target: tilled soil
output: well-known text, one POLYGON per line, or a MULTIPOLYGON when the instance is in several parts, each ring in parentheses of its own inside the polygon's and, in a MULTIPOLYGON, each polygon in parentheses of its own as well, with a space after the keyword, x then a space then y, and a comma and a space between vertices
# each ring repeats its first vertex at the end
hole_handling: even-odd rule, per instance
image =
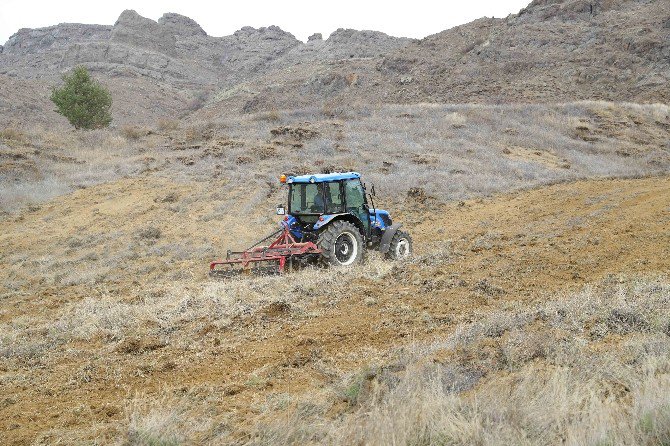
MULTIPOLYGON (((0 302, 0 325, 8 333, 29 332, 29 338, 2 337, 0 364, 0 439, 2 444, 109 442, 123 435, 128 402, 137 396, 148 400, 164 394, 200 394, 210 416, 225 419, 232 436, 243 442, 267 395, 282 393, 297 396, 317 391, 346 372, 357 371, 401 345, 436 339, 451 332, 456 324, 473 320, 488 310, 527 303, 573 290, 611 275, 667 273, 670 264, 670 181, 668 177, 625 180, 591 180, 449 204, 405 202, 391 208, 414 237, 416 257, 412 262, 386 265, 384 274, 346 273, 337 277, 346 282, 333 291, 326 286, 310 290, 311 296, 288 302, 280 296, 234 317, 230 324, 219 325, 214 314, 188 323, 191 338, 166 344, 148 321, 134 335, 119 339, 102 335, 59 343, 45 355, 14 354, 9 342, 17 339, 36 342, 47 333, 34 330, 85 299, 103 295, 137 306, 146 295, 176 289, 195 294, 209 286, 206 271, 210 256, 228 246, 239 246, 262 235, 273 224, 263 217, 262 204, 246 208, 251 222, 242 228, 224 213, 216 214, 205 199, 211 192, 199 184, 127 179, 79 191, 2 222, 0 248, 4 288, 0 302), (73 276, 73 271, 85 274, 92 268, 104 270, 97 278, 73 276), (184 209, 171 210, 186 198, 194 197, 184 209), (113 261, 125 249, 131 254, 113 261), (180 249, 166 248, 171 242, 180 249)), ((303 293, 302 280, 314 270, 269 280, 245 281, 245 287, 268 287, 268 294, 296 282, 295 293, 303 293)), ((242 211, 248 198, 243 191, 232 191, 229 205, 242 211)), ((182 330, 179 319, 173 320, 175 330, 182 330)), ((277 197, 268 197, 261 204, 274 203, 277 197)))

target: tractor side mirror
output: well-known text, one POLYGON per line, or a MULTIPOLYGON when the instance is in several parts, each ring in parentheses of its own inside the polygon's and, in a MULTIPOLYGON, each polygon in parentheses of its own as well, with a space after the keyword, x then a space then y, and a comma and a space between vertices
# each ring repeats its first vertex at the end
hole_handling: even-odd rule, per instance
POLYGON ((276 210, 276 214, 279 215, 284 215, 286 214, 286 210, 284 206, 280 204, 281 205, 277 205, 276 210))

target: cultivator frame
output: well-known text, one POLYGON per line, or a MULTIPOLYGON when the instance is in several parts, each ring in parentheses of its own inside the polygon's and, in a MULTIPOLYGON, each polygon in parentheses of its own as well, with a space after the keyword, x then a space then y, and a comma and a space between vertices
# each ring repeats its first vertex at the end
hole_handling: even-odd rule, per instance
POLYGON ((287 265, 292 268, 294 259, 300 259, 311 254, 321 254, 321 249, 313 242, 297 242, 285 225, 283 228, 259 241, 244 251, 228 251, 225 260, 221 260, 210 263, 210 276, 217 277, 230 277, 243 273, 278 274, 284 272, 287 265), (279 235, 269 246, 257 246, 278 234, 279 235))

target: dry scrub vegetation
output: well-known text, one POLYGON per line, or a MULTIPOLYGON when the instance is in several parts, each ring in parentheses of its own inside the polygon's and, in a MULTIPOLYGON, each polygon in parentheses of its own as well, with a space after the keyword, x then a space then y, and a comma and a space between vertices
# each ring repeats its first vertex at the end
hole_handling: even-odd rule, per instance
POLYGON ((128 176, 157 175, 196 181, 243 181, 255 190, 271 193, 278 172, 297 173, 327 170, 356 170, 365 172, 366 178, 379 184, 378 190, 388 197, 401 197, 411 189, 419 188, 442 201, 458 199, 573 179, 599 177, 636 177, 667 172, 670 165, 668 134, 670 127, 670 111, 667 106, 596 102, 581 102, 562 105, 396 105, 341 108, 326 116, 321 109, 281 110, 214 121, 182 124, 172 121, 160 121, 155 129, 127 125, 121 129, 77 132, 8 128, 0 136, 3 152, 0 174, 0 206, 7 211, 29 203, 38 203, 71 190, 128 176))
POLYGON ((667 444, 670 310, 668 277, 670 207, 668 190, 670 109, 666 106, 586 102, 543 106, 417 105, 274 111, 211 122, 162 122, 155 126, 76 132, 14 126, 0 133, 0 281, 0 443, 15 444, 445 444, 667 444), (387 262, 372 253, 365 266, 352 270, 306 270, 282 277, 243 278, 221 283, 206 278, 207 263, 231 248, 242 248, 277 226, 272 207, 285 199, 277 174, 357 169, 377 185, 378 201, 409 228, 416 243, 416 257, 403 264, 387 262), (554 183, 552 187, 508 193, 554 183))
POLYGON ((353 408, 337 420, 328 417, 329 407, 316 400, 305 399, 295 402, 285 416, 275 416, 282 422, 257 425, 251 444, 313 444, 494 445, 524 444, 535 445, 658 445, 670 442, 670 285, 665 278, 612 278, 575 294, 528 307, 513 305, 500 311, 479 314, 473 323, 456 327, 453 335, 430 344, 407 347, 396 353, 394 362, 372 366, 336 386, 324 390, 326 400, 345 399, 353 408))
MULTIPOLYGON (((417 256, 405 263, 391 263, 372 255, 364 266, 351 270, 307 270, 281 277, 243 278, 228 282, 208 281, 204 275, 210 254, 197 248, 199 241, 213 240, 223 226, 201 224, 209 205, 200 200, 183 203, 187 189, 197 197, 208 197, 202 190, 139 179, 92 187, 6 221, 9 234, 0 236, 4 276, 16 284, 0 297, 0 384, 9 396, 2 400, 0 424, 12 443, 120 444, 224 444, 389 443, 381 432, 395 433, 398 444, 488 444, 505 443, 554 444, 559 435, 579 442, 580 430, 593 414, 642 419, 647 425, 623 424, 612 436, 614 444, 638 444, 665 435, 663 416, 667 399, 646 400, 643 377, 666 379, 667 369, 645 369, 645 360, 663 359, 669 322, 667 277, 644 275, 668 270, 668 234, 663 231, 670 219, 667 177, 636 180, 588 181, 441 206, 437 211, 450 226, 434 225, 426 206, 403 211, 417 243, 417 256), (85 227, 67 225, 74 218, 95 223, 85 227), (555 398, 554 406, 538 409, 544 398, 555 398), (176 240, 190 239, 192 244, 175 249, 176 240), (505 386, 510 386, 503 402, 496 401, 505 386), (31 259, 46 259, 44 270, 31 259), (171 207, 185 206, 187 211, 172 213, 171 207), (591 412, 600 405, 610 412, 591 412)), ((233 226, 220 249, 255 235, 256 222, 248 228, 233 226)), ((231 195, 231 205, 244 202, 244 196, 231 195)))
MULTIPOLYGON (((385 358, 386 362, 372 363, 358 373, 335 375, 331 384, 312 395, 268 394, 248 437, 237 442, 259 445, 349 444, 456 445, 560 444, 577 445, 656 445, 670 442, 670 315, 670 285, 665 278, 626 278, 613 276, 574 295, 548 297, 547 301, 530 306, 512 305, 498 311, 478 313, 474 322, 457 326, 451 335, 428 344, 409 345, 385 358)), ((225 421, 212 418, 207 395, 196 394, 149 402, 139 395, 127 409, 126 439, 133 444, 183 444, 235 442, 226 431, 225 421)), ((255 385, 263 386, 261 377, 255 385)))

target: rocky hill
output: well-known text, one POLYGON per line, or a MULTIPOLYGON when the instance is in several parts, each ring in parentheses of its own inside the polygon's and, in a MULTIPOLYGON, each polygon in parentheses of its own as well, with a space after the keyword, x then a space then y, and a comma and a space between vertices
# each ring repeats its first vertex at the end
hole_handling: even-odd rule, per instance
POLYGON ((281 78, 283 82, 272 81, 268 75, 255 78, 244 86, 224 95, 219 107, 214 107, 213 115, 224 109, 243 108, 250 97, 264 108, 287 108, 320 102, 328 104, 328 108, 344 104, 385 102, 394 103, 446 102, 455 103, 566 102, 576 100, 599 100, 662 103, 670 102, 670 1, 634 1, 586 2, 582 0, 534 1, 518 14, 502 19, 484 18, 407 44, 379 58, 360 60, 341 60, 327 64, 312 64, 298 71, 286 70, 279 76, 272 72, 273 79, 281 78))
POLYGON ((485 102, 544 102, 594 99, 668 103, 670 93, 670 0, 623 0, 601 1, 567 0, 536 0, 523 10, 504 19, 484 18, 417 41, 389 36, 379 32, 339 29, 326 39, 317 33, 304 43, 276 26, 256 29, 247 26, 229 36, 211 37, 195 21, 177 14, 166 14, 156 22, 125 10, 113 26, 64 24, 38 29, 21 29, 0 50, 0 105, 2 125, 11 122, 64 122, 47 104, 48 87, 58 82, 59 75, 76 65, 85 64, 111 89, 115 99, 114 117, 117 123, 152 122, 161 117, 181 117, 202 109, 193 117, 208 119, 233 112, 255 112, 317 104, 335 107, 356 103, 485 102))
MULTIPOLYGON (((0 108, 6 121, 12 115, 17 120, 37 118, 11 112, 22 108, 23 96, 38 84, 54 85, 62 73, 78 65, 86 65, 111 89, 116 99, 115 117, 122 122, 153 120, 163 115, 180 115, 201 107, 209 93, 222 89, 226 89, 279 68, 317 61, 345 58, 377 57, 408 43, 409 39, 391 37, 379 32, 338 29, 329 39, 315 38, 304 44, 290 34, 275 26, 259 28, 244 27, 228 37, 209 37, 200 26, 188 17, 170 13, 155 21, 142 17, 134 11, 126 10, 113 26, 64 24, 38 29, 22 29, 12 36, 0 51, 0 79, 3 83, 17 85, 0 95, 0 108)), ((39 107, 44 114, 38 118, 48 122, 58 117, 39 107)))
POLYGON ((535 0, 517 15, 501 19, 484 19, 440 33, 408 46, 384 58, 379 68, 390 77, 413 79, 394 91, 389 100, 400 102, 411 102, 423 100, 455 102, 566 101, 580 99, 625 100, 640 102, 670 102, 670 4, 669 0, 631 1, 535 0))

